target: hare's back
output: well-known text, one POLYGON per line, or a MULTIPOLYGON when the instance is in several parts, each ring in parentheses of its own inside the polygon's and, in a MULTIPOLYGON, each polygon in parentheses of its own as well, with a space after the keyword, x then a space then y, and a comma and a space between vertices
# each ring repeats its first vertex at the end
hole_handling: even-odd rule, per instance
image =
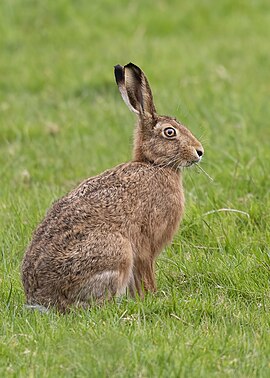
POLYGON ((120 165, 97 176, 87 179, 67 195, 56 202, 51 208, 44 219, 35 232, 32 244, 52 244, 53 248, 60 249, 65 245, 72 249, 72 245, 83 243, 90 234, 100 231, 105 232, 120 232, 125 229, 128 223, 144 223, 154 208, 162 214, 168 209, 169 198, 175 202, 179 201, 177 190, 178 184, 162 171, 147 164, 133 162, 120 165))
POLYGON ((130 163, 122 164, 112 169, 105 171, 97 176, 91 177, 82 182, 79 186, 70 192, 67 197, 70 199, 76 199, 83 198, 88 201, 91 200, 99 200, 99 202, 103 200, 113 200, 119 197, 119 198, 125 193, 131 196, 136 196, 137 192, 141 190, 143 186, 148 186, 149 182, 155 180, 155 171, 147 164, 136 162, 132 162, 130 163))

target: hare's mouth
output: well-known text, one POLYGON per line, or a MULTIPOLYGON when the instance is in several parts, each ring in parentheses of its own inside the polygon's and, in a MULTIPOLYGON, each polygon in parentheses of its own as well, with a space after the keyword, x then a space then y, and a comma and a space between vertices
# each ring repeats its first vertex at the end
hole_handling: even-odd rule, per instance
POLYGON ((184 167, 186 168, 191 166, 196 163, 193 161, 187 161, 184 167))
POLYGON ((197 161, 191 160, 180 160, 182 161, 178 161, 175 165, 174 163, 173 167, 175 170, 179 170, 179 171, 183 169, 183 168, 187 168, 197 163, 197 161))
POLYGON ((202 158, 201 157, 195 160, 192 160, 186 161, 186 163, 184 167, 186 168, 191 166, 195 164, 199 164, 200 163, 202 158))

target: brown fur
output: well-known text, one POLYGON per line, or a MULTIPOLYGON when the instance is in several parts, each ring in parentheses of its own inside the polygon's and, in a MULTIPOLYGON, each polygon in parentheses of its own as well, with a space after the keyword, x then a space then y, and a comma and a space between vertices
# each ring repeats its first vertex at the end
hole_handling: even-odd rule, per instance
POLYGON ((34 233, 32 241, 25 254, 22 266, 22 278, 28 305, 54 306, 63 313, 73 305, 88 306, 91 300, 100 301, 124 293, 128 289, 131 295, 137 293, 142 296, 145 291, 155 291, 156 287, 154 271, 156 258, 164 247, 171 241, 177 229, 184 210, 184 197, 181 179, 181 168, 198 161, 203 152, 202 146, 186 128, 173 118, 156 114, 150 87, 145 76, 139 67, 130 63, 124 67, 116 66, 115 71, 116 80, 123 99, 138 116, 138 124, 136 128, 133 159, 130 163, 122 164, 95 177, 87 179, 75 189, 54 204, 34 233), (164 137, 164 129, 168 127, 173 127, 177 135, 173 138, 164 137))

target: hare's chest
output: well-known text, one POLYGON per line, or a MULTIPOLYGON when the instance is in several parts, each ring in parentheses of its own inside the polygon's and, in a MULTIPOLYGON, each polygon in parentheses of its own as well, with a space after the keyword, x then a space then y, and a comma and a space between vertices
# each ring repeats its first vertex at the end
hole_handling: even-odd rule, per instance
POLYGON ((154 202, 150 216, 150 220, 149 224, 151 228, 151 232, 152 244, 155 250, 155 254, 159 254, 164 247, 166 245, 172 241, 172 239, 178 228, 184 211, 184 196, 183 192, 182 187, 178 188, 172 192, 168 191, 164 195, 159 197, 159 200, 154 202))

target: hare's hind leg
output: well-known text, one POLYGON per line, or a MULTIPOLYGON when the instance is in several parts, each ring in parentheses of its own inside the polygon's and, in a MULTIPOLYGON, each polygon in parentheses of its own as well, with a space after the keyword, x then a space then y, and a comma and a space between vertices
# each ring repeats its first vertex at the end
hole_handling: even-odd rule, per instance
POLYGON ((90 235, 85 243, 80 246, 79 258, 72 266, 72 271, 67 284, 62 289, 70 299, 79 305, 92 300, 100 302, 107 299, 124 294, 132 278, 133 260, 133 253, 131 245, 128 239, 124 238, 121 234, 117 233, 113 234, 96 233, 90 235))

